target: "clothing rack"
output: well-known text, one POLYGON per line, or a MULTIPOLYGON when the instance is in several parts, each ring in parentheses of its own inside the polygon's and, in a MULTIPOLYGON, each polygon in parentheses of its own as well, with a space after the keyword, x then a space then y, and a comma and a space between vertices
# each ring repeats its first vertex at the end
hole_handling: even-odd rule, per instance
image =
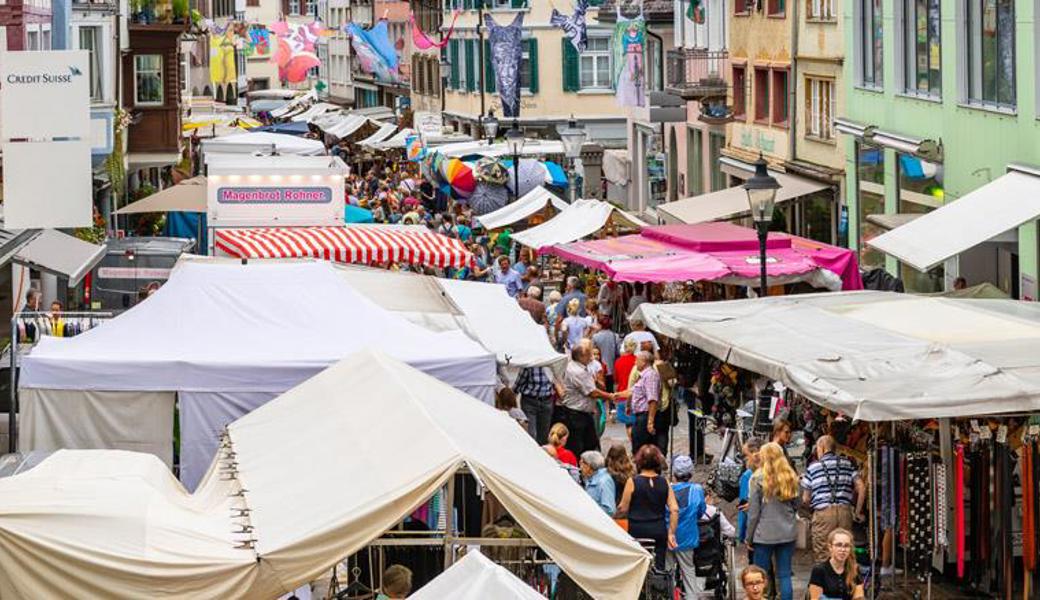
MULTIPOLYGON (((11 333, 9 349, 10 358, 9 421, 9 442, 8 453, 17 453, 18 431, 18 410, 17 375, 20 353, 19 326, 23 321, 53 318, 53 313, 41 311, 22 311, 14 314, 11 319, 11 333)), ((92 328, 97 324, 114 316, 112 312, 82 311, 64 311, 60 313, 60 319, 75 319, 86 320, 89 326, 84 331, 92 328)), ((42 330, 37 337, 37 342, 43 334, 42 330)))

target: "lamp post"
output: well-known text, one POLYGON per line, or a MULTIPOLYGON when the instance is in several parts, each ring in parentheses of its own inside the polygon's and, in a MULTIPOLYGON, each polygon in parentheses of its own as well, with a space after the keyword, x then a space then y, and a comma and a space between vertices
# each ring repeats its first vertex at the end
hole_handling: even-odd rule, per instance
POLYGON ((443 55, 438 64, 441 81, 441 112, 443 113, 446 107, 446 94, 449 77, 450 76, 451 62, 443 55))
POLYGON ((492 110, 482 119, 482 127, 489 146, 493 144, 495 139, 496 139, 499 126, 499 123, 497 119, 494 115, 494 111, 492 110))
POLYGON ((577 167, 576 160, 580 158, 583 144, 586 138, 586 132, 584 127, 578 125, 572 114, 566 128, 560 131, 559 135, 564 147, 565 155, 569 160, 570 166, 568 177, 570 201, 572 204, 578 199, 577 180, 577 167))
POLYGON ((767 280, 767 239, 769 227, 772 221, 775 204, 776 195, 780 185, 776 179, 769 174, 766 162, 760 152, 759 158, 755 163, 755 174, 744 183, 743 187, 747 193, 751 214, 757 228, 760 254, 759 258, 760 272, 760 294, 763 298, 768 295, 767 280))
POLYGON ((508 149, 513 158, 514 182, 512 201, 516 201, 519 197, 519 167, 520 155, 523 149, 525 141, 523 132, 519 128, 518 121, 514 118, 511 128, 506 132, 505 137, 508 149))

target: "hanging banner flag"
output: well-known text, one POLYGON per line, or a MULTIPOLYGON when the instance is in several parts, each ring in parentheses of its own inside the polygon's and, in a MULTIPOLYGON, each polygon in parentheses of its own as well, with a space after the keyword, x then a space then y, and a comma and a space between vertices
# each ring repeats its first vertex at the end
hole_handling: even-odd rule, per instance
POLYGON ((210 34, 209 38, 210 46, 210 80, 213 84, 222 85, 237 82, 237 70, 235 58, 235 49, 233 37, 226 31, 219 35, 210 34))
POLYGON ((410 22, 412 30, 413 45, 416 49, 424 51, 434 48, 442 48, 446 46, 452 35, 454 26, 461 11, 454 11, 452 20, 446 33, 444 33, 442 39, 438 41, 433 40, 426 35, 419 27, 415 19, 414 13, 410 13, 410 22))
POLYGON ((520 67, 522 59, 522 29, 524 13, 518 12, 509 26, 499 26, 489 13, 484 15, 485 25, 487 29, 492 63, 495 72, 496 86, 499 92, 505 117, 518 117, 520 108, 520 67))
POLYGON ((554 7, 550 19, 550 23, 554 26, 563 30, 564 36, 568 38, 573 46, 579 54, 584 52, 587 46, 587 37, 586 14, 588 6, 587 0, 578 0, 573 13, 569 17, 561 14, 554 7))
POLYGON ((386 19, 381 19, 375 26, 367 30, 353 23, 348 24, 345 28, 346 32, 351 36, 351 43, 358 57, 362 70, 375 76, 378 80, 388 82, 399 82, 398 65, 398 56, 393 44, 389 41, 388 27, 386 19))
POLYGON ((614 66, 613 78, 617 101, 620 106, 641 107, 646 106, 645 89, 645 62, 644 58, 646 27, 646 23, 642 14, 637 17, 630 19, 622 17, 619 6, 612 42, 614 66))
POLYGON ((425 155, 425 149, 422 144, 421 138, 417 135, 412 135, 405 138, 406 155, 408 160, 413 162, 417 162, 423 159, 425 155))
POLYGON ((703 0, 690 0, 687 8, 686 15, 687 18, 697 24, 704 24, 705 20, 705 15, 704 11, 703 0))
POLYGON ((254 25, 248 30, 250 51, 251 55, 259 57, 265 57, 269 56, 271 52, 270 33, 265 26, 254 25))

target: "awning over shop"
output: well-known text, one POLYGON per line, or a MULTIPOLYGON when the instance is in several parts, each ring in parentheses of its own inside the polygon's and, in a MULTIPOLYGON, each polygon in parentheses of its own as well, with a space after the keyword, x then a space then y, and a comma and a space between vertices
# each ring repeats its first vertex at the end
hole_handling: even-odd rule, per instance
POLYGON ((816 403, 858 419, 876 421, 973 416, 1040 411, 1040 304, 1007 300, 934 298, 887 292, 842 292, 719 302, 640 306, 637 311, 652 330, 702 349, 727 362, 780 381, 816 403))
POLYGON ((602 229, 609 224, 630 229, 639 229, 647 225, 634 216, 608 203, 593 199, 581 199, 570 205, 553 218, 535 227, 513 235, 513 239, 517 242, 540 251, 554 245, 567 243, 584 238, 602 229))
MULTIPOLYGON (((123 598, 155 597, 157 589, 176 597, 276 598, 322 576, 336 563, 366 547, 422 505, 465 467, 502 505, 537 545, 592 597, 608 600, 632 599, 639 595, 651 557, 551 460, 509 416, 385 354, 366 350, 346 354, 331 366, 221 429, 226 452, 217 454, 195 494, 188 493, 154 455, 114 450, 60 450, 24 474, 0 479, 0 555, 20 558, 0 562, 0 588, 6 597, 93 597, 102 589, 105 595, 123 598)), ((296 337, 305 344, 314 332, 331 324, 341 330, 342 342, 353 345, 352 314, 335 315, 336 304, 316 306, 296 337)), ((258 345, 278 347, 290 339, 264 337, 253 331, 251 336, 258 345)), ((305 295, 312 290, 292 287, 282 296, 305 295)), ((249 303, 231 308, 257 314, 249 303)))
POLYGON ((1040 176, 1020 171, 1011 171, 997 179, 904 225, 867 241, 869 245, 922 272, 927 271, 954 256, 1003 233, 1040 218, 1040 176))
MULTIPOLYGON (((644 228, 639 234, 557 245, 545 250, 566 260, 606 272, 616 282, 639 282, 714 281, 740 285, 754 285, 758 283, 759 271, 757 234, 754 230, 727 223, 704 223, 691 225, 670 225, 644 228)), ((852 290, 863 289, 854 251, 782 233, 770 233, 767 243, 767 274, 771 283, 782 284, 805 281, 816 287, 834 290, 852 290)))
POLYGON ((399 262, 441 268, 449 267, 460 268, 471 263, 474 257, 459 240, 435 233, 427 229, 410 229, 390 228, 378 225, 352 225, 344 227, 303 227, 236 229, 216 229, 214 235, 215 246, 228 255, 241 258, 297 258, 310 257, 346 263, 371 264, 385 262, 399 262))
POLYGON ((886 230, 891 230, 906 224, 922 216, 922 213, 897 213, 893 214, 871 214, 866 216, 866 220, 871 223, 886 230))
POLYGON ((477 548, 469 552, 459 561, 410 596, 410 600, 442 600, 448 598, 456 600, 480 600, 484 599, 507 600, 545 600, 545 597, 538 593, 529 585, 503 567, 496 564, 482 554, 477 548))
MULTIPOLYGON (((736 218, 750 214, 747 192, 740 186, 735 186, 726 189, 656 206, 656 209, 665 222, 691 224, 736 218)), ((780 185, 775 202, 781 203, 828 188, 827 184, 800 176, 770 171, 771 175, 776 178, 780 185)))
POLYGON ((544 209, 549 203, 558 211, 562 211, 569 206, 566 202, 547 190, 542 186, 538 186, 514 202, 510 203, 499 209, 487 214, 476 217, 478 221, 487 229, 496 229, 522 221, 544 209))
POLYGON ((138 214, 142 213, 178 211, 183 212, 207 212, 207 182, 205 177, 198 176, 183 181, 115 211, 115 214, 138 214))
POLYGON ((16 252, 12 260, 17 264, 68 278, 68 285, 76 286, 88 272, 104 257, 106 249, 105 245, 96 245, 52 229, 42 231, 35 237, 16 252))

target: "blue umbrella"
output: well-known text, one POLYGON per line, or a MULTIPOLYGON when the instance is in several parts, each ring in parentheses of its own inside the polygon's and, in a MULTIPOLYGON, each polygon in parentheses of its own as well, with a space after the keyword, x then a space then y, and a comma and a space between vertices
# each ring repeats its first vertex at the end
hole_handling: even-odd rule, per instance
POLYGON ((346 223, 374 223, 374 220, 372 212, 363 208, 349 204, 345 205, 344 218, 346 223))
POLYGON ((568 184, 568 179, 565 170, 557 163, 550 161, 545 161, 544 164, 548 172, 547 183, 555 186, 567 188, 568 184))

